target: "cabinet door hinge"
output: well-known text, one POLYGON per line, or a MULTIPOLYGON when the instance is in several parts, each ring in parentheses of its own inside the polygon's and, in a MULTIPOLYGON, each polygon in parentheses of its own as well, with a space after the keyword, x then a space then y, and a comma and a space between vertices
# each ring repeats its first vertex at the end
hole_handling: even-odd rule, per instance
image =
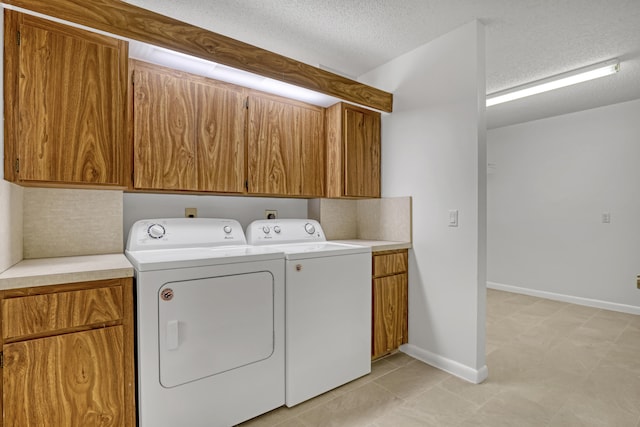
POLYGON ((0 352, 0 368, 3 368, 4 366, 4 357, 3 352, 0 352))
POLYGON ((18 174, 20 169, 20 165, 19 158, 16 158, 14 167, 16 175, 17 174, 18 174))
POLYGON ((245 180, 245 188, 247 192, 249 189, 248 180, 245 180))
POLYGON ((17 31, 16 38, 17 45, 20 46, 21 44, 21 35, 20 31, 17 31))
POLYGON ((131 81, 132 85, 135 85, 135 71, 132 71, 131 74, 131 81))
POLYGON ((247 110, 249 107, 249 98, 248 96, 245 100, 245 101, 244 105, 247 110))

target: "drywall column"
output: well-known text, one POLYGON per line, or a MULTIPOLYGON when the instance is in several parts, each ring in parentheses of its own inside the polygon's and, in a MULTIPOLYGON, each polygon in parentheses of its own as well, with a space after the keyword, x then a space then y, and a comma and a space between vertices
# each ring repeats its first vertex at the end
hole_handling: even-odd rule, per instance
POLYGON ((409 344, 402 347, 402 351, 472 382, 480 382, 488 376, 485 363, 486 249, 486 156, 484 106, 485 77, 484 64, 484 26, 475 21, 399 57, 361 77, 363 82, 394 93, 394 109, 392 114, 382 116, 382 192, 384 197, 410 195, 413 199, 413 247, 409 262, 409 344), (459 223, 457 227, 448 226, 449 210, 458 210, 459 223))

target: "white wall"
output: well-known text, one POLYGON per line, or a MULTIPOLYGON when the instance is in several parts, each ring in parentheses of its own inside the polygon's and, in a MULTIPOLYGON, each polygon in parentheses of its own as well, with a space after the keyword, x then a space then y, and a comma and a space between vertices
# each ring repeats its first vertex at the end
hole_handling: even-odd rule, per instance
POLYGON ((125 245, 131 225, 137 220, 144 219, 174 217, 184 217, 184 208, 198 208, 198 217, 211 218, 230 218, 238 220, 244 228, 253 220, 264 218, 265 209, 278 210, 278 218, 307 218, 307 199, 294 199, 224 196, 156 194, 124 193, 124 213, 123 220, 125 245))
POLYGON ((640 291, 636 287, 636 276, 640 271, 640 100, 619 104, 492 130, 488 132, 488 161, 491 165, 488 177, 488 279, 492 287, 640 314, 640 291), (602 223, 602 215, 610 212, 611 223, 602 223))
POLYGON ((394 109, 392 114, 382 116, 382 192, 384 197, 411 195, 413 200, 413 249, 410 253, 409 276, 409 344, 401 350, 475 383, 486 378, 484 338, 485 309, 486 205, 486 159, 484 105, 484 29, 480 23, 474 21, 436 40, 397 58, 365 75, 359 80, 394 93, 394 109), (450 209, 459 209, 459 227, 448 227, 448 213, 450 209))

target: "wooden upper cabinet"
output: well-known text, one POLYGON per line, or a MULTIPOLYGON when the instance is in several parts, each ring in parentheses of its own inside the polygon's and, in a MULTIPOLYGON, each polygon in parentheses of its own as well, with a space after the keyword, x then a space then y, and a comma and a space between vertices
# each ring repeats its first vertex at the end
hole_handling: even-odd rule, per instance
POLYGON ((245 188, 245 148, 246 96, 242 88, 219 84, 208 81, 196 84, 196 113, 198 121, 196 129, 196 137, 197 143, 196 150, 198 189, 204 191, 243 192, 245 188))
POLYGON ((5 113, 6 117, 5 136, 5 174, 7 179, 26 184, 52 184, 62 186, 91 185, 125 187, 127 142, 126 133, 126 92, 128 47, 127 42, 5 9, 5 113))
POLYGON ((380 197, 381 127, 381 118, 380 113, 344 103, 337 103, 326 110, 327 171, 327 197, 380 197))
POLYGON ((244 188, 245 97, 243 88, 175 70, 137 61, 131 61, 134 72, 133 82, 134 88, 133 104, 134 126, 134 187, 141 189, 209 191, 214 192, 242 192, 244 188))
POLYGON ((324 130, 324 109, 319 107, 275 96, 254 92, 249 96, 248 109, 248 192, 258 194, 321 197, 325 191, 325 153, 324 130))

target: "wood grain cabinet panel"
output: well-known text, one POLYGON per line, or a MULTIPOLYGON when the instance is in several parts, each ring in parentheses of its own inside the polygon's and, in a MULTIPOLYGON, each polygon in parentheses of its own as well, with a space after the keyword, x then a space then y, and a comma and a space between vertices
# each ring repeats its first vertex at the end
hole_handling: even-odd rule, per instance
POLYGON ((2 333, 4 339, 12 339, 24 336, 47 333, 87 325, 103 324, 109 322, 121 320, 123 316, 123 300, 122 287, 115 286, 95 289, 91 289, 21 297, 2 300, 2 333))
POLYGON ((248 193, 290 196, 307 196, 320 197, 324 195, 325 185, 324 109, 319 107, 265 94, 254 93, 249 96, 248 139, 247 147, 248 163, 248 193))
POLYGON ((245 101, 246 97, 242 88, 232 88, 228 85, 215 84, 209 81, 196 84, 197 105, 196 109, 198 119, 196 140, 197 144, 197 167, 198 189, 203 191, 230 192, 242 192, 245 188, 245 126, 246 114, 245 101))
POLYGON ((5 111, 10 112, 7 116, 5 135, 8 158, 5 162, 8 179, 25 184, 32 183, 51 184, 59 186, 125 186, 127 140, 126 135, 126 77, 128 48, 126 42, 5 9, 5 111))
POLYGON ((373 273, 374 277, 379 277, 381 276, 402 273, 407 271, 408 259, 408 251, 402 251, 383 254, 373 256, 373 273))
POLYGON ((124 427, 134 425, 126 423, 124 389, 123 326, 106 328, 27 341, 4 345, 3 392, 4 419, 6 427, 43 426, 124 427))
POLYGON ((374 198, 380 197, 381 128, 381 117, 380 113, 344 103, 338 103, 326 109, 327 175, 327 197, 367 197, 374 198))
POLYGON ((137 61, 131 61, 134 72, 134 93, 133 100, 134 122, 134 187, 141 189, 207 191, 216 192, 243 192, 245 179, 244 158, 245 120, 246 115, 244 90, 239 87, 183 72, 137 61))
POLYGON ((135 188, 157 189, 196 190, 198 186, 196 181, 195 100, 195 89, 190 81, 181 79, 179 73, 162 71, 134 62, 134 184, 135 188))
POLYGON ((3 362, 1 388, 2 392, 0 426, 35 426, 130 427, 136 425, 133 303, 133 280, 129 278, 6 290, 0 292, 0 305, 2 309, 2 358, 3 362))
POLYGON ((377 358, 396 350, 399 346, 408 342, 408 250, 398 250, 373 253, 372 265, 373 270, 372 289, 372 358, 377 358))
POLYGON ((406 337, 404 329, 404 311, 406 295, 407 273, 373 279, 373 315, 374 319, 373 328, 373 333, 372 356, 377 357, 383 355, 396 349, 405 342, 406 337))

